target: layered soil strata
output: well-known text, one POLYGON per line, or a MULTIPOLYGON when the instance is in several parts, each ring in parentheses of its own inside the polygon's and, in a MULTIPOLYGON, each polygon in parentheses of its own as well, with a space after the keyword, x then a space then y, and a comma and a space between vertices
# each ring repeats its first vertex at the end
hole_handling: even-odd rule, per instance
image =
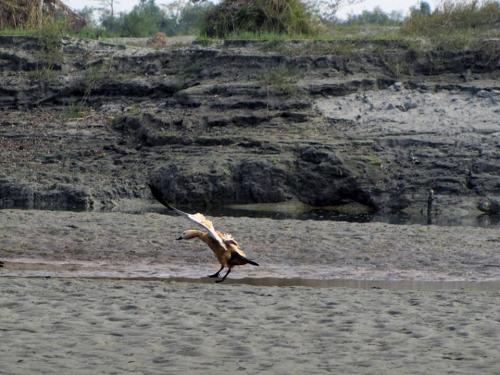
POLYGON ((476 205, 483 198, 498 199, 500 195, 500 111, 499 60, 494 58, 499 42, 490 39, 472 50, 416 52, 402 41, 283 41, 279 42, 229 41, 206 46, 188 40, 158 48, 100 41, 64 40, 56 62, 41 53, 38 38, 0 36, 0 106, 2 114, 0 122, 0 207, 68 209, 109 209, 122 199, 149 198, 146 182, 157 185, 169 200, 184 206, 208 207, 228 204, 297 201, 318 207, 355 201, 379 212, 404 211, 413 214, 425 214, 430 189, 434 191, 433 215, 479 215, 476 205))

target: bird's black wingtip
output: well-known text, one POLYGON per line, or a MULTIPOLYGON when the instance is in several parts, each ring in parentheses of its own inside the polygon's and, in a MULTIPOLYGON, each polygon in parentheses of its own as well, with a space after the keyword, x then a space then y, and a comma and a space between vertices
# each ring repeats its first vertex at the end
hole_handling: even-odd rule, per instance
POLYGON ((154 198, 158 200, 162 199, 160 190, 157 187, 150 183, 147 184, 154 198))
POLYGON ((154 198, 159 202, 166 207, 171 210, 175 210, 174 209, 163 197, 163 195, 161 191, 157 187, 150 183, 147 184, 154 198))

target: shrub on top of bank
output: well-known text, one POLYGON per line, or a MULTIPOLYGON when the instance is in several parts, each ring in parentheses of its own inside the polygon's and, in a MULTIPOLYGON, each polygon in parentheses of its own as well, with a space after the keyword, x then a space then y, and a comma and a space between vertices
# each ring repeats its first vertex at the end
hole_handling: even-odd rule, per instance
POLYGON ((226 37, 232 34, 239 34, 248 32, 256 34, 263 33, 271 33, 293 35, 311 35, 315 34, 317 29, 310 14, 303 3, 298 0, 223 0, 207 12, 202 28, 201 33, 209 37, 217 37, 221 38, 226 37))

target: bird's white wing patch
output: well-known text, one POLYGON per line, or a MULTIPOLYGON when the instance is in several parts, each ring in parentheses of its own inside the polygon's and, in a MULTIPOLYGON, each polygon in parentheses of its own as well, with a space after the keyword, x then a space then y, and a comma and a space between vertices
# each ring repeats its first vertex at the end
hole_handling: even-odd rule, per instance
POLYGON ((205 218, 205 216, 200 213, 192 214, 187 213, 176 208, 170 205, 163 197, 160 190, 153 185, 149 185, 152 193, 155 198, 161 203, 178 214, 184 216, 190 220, 203 228, 208 231, 210 237, 217 241, 226 251, 227 247, 225 243, 220 237, 215 230, 211 221, 205 218))
POLYGON ((203 214, 199 213, 195 213, 197 214, 186 214, 187 219, 188 218, 195 223, 207 230, 210 236, 211 237, 219 243, 223 248, 227 250, 227 247, 225 243, 215 230, 212 222, 206 218, 203 214))
POLYGON ((209 220, 202 214, 201 213, 198 213, 194 214, 188 214, 190 219, 195 222, 205 227, 213 229, 213 223, 209 220))

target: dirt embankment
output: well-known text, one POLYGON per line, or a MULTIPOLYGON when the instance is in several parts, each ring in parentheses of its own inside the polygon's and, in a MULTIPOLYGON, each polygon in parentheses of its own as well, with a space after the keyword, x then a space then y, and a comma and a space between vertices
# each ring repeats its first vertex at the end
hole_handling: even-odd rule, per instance
POLYGON ((486 41, 477 50, 415 52, 403 43, 391 41, 325 42, 303 41, 275 42, 229 41, 208 47, 187 40, 161 49, 92 41, 64 41, 57 62, 41 56, 39 42, 33 37, 0 37, 0 104, 2 115, 0 122, 0 207, 93 209, 113 207, 120 199, 150 197, 145 185, 148 181, 158 186, 170 200, 185 205, 203 206, 242 203, 298 201, 319 207, 354 201, 381 212, 402 211, 418 215, 425 211, 430 188, 436 193, 432 215, 477 215, 476 205, 482 197, 500 197, 500 96, 498 59, 492 58, 500 46, 494 41, 486 41))

